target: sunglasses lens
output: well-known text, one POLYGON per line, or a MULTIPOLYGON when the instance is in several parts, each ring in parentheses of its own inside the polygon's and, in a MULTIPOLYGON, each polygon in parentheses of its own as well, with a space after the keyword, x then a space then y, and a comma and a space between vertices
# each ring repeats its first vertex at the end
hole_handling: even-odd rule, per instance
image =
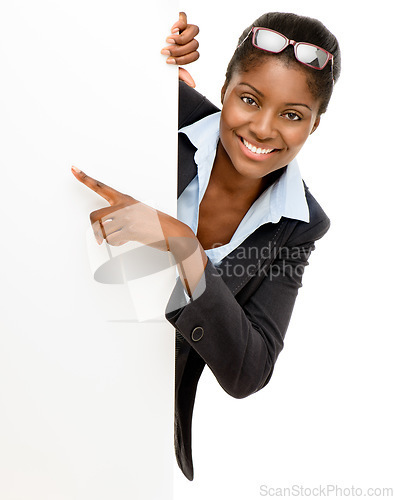
POLYGON ((315 68, 320 69, 325 65, 328 59, 328 54, 324 51, 318 48, 311 45, 305 44, 300 43, 297 47, 296 52, 297 58, 302 62, 311 66, 315 68))
POLYGON ((279 52, 285 48, 287 44, 286 38, 280 34, 275 32, 262 29, 258 29, 260 30, 256 30, 254 43, 262 49, 275 53, 279 52))

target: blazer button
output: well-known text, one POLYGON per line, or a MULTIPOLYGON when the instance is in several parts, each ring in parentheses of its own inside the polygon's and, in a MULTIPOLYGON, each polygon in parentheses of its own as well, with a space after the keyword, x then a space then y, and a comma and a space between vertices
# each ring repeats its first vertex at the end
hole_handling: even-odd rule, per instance
POLYGON ((204 335, 204 331, 202 327, 196 327, 192 332, 191 336, 192 340, 196 342, 200 340, 203 336, 204 335))

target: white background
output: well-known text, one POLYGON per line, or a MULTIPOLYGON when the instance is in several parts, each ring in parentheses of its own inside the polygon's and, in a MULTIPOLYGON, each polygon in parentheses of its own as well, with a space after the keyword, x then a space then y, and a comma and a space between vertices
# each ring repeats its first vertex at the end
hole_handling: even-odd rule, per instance
POLYGON ((283 488, 295 485, 312 488, 329 484, 344 488, 393 487, 393 326, 392 187, 393 183, 392 58, 392 22, 393 10, 388 2, 298 1, 240 1, 182 0, 181 5, 189 17, 189 21, 200 26, 200 60, 188 68, 195 78, 199 90, 218 106, 226 67, 242 31, 264 12, 285 11, 318 18, 338 37, 342 51, 342 72, 327 113, 299 156, 299 163, 304 180, 331 220, 331 228, 325 237, 317 243, 304 277, 286 339, 285 348, 278 360, 273 377, 266 388, 245 400, 234 400, 222 390, 208 369, 204 370, 197 394, 193 424, 193 449, 195 478, 192 484, 176 472, 176 499, 198 500, 202 499, 249 500, 260 498, 260 486, 283 488))
MULTIPOLYGON (((191 484, 175 467, 176 499, 260 499, 260 485, 282 488, 295 484, 310 487, 331 484, 341 487, 393 487, 392 328, 392 204, 390 194, 392 185, 391 34, 392 12, 382 0, 367 6, 356 2, 268 1, 181 1, 181 8, 188 13, 190 22, 200 25, 201 60, 189 67, 200 91, 218 105, 226 66, 242 30, 264 12, 278 10, 318 17, 340 39, 343 71, 328 111, 299 158, 303 178, 332 221, 330 232, 319 242, 307 268, 286 339, 286 346, 278 361, 273 378, 264 390, 242 401, 229 398, 206 368, 199 385, 193 423, 193 447, 195 479, 191 484)), ((74 79, 67 73, 69 92, 90 94, 89 81, 96 79, 102 83, 100 93, 83 107, 57 93, 62 76, 53 72, 44 89, 38 85, 36 55, 21 26, 17 32, 9 27, 4 11, 28 2, 2 2, 3 70, 1 91, 2 105, 9 105, 10 95, 14 104, 12 117, 2 113, 2 182, 3 272, 12 277, 10 257, 16 255, 18 266, 11 288, 7 288, 7 299, 19 297, 23 306, 3 307, 2 317, 22 320, 39 309, 48 322, 59 319, 49 314, 63 300, 67 307, 64 331, 46 338, 64 362, 64 378, 51 380, 32 378, 30 388, 38 381, 45 382, 54 395, 71 374, 84 369, 87 357, 94 355, 98 364, 83 374, 88 392, 90 382, 111 393, 114 380, 103 374, 103 365, 110 373, 114 366, 127 370, 129 358, 116 356, 116 345, 108 352, 106 333, 91 332, 82 342, 80 336, 66 328, 75 307, 80 312, 87 297, 81 289, 65 290, 57 296, 47 293, 51 308, 35 293, 39 269, 35 281, 25 281, 23 271, 29 267, 24 248, 40 244, 46 255, 36 252, 64 279, 68 270, 55 259, 59 247, 42 247, 47 207, 56 205, 65 186, 82 204, 71 207, 75 229, 84 235, 87 212, 102 206, 92 193, 85 196, 68 171, 72 162, 115 186, 123 180, 109 167, 116 156, 122 171, 129 152, 128 132, 136 117, 132 113, 136 100, 152 99, 152 94, 146 95, 147 82, 159 83, 148 59, 133 74, 128 66, 128 79, 138 78, 143 93, 127 101, 126 110, 131 119, 116 123, 122 147, 108 155, 97 136, 112 136, 114 124, 96 103, 102 99, 108 106, 114 94, 114 71, 126 65, 102 66, 99 59, 82 58, 74 79), (59 118, 52 125, 63 133, 27 143, 36 155, 35 172, 27 170, 29 182, 22 185, 21 164, 30 168, 16 135, 10 144, 11 128, 30 127, 33 138, 40 134, 37 120, 46 121, 48 111, 37 96, 39 89, 68 116, 65 122, 56 111, 51 115, 59 118), (44 178, 49 198, 43 200, 32 191, 31 179, 44 178), (72 155, 68 144, 71 138, 82 137, 89 146, 72 155), (15 217, 15 208, 26 194, 31 201, 24 216, 15 217), (13 51, 15 42, 23 60, 7 60, 7 40, 13 51), (15 228, 26 233, 17 243, 10 235, 15 228), (30 123, 25 124, 26 104, 33 106, 30 123), (59 179, 52 179, 50 167, 58 169, 59 179), (5 188, 15 191, 15 196, 4 197, 5 188), (75 365, 66 364, 68 355, 74 357, 75 365)), ((128 54, 144 53, 146 38, 133 36, 130 19, 117 15, 111 2, 111 30, 120 37, 113 39, 113 49, 104 49, 107 65, 116 60, 127 32, 128 54)), ((78 262, 83 248, 73 246, 70 238, 70 218, 60 210, 63 240, 72 262, 78 262)), ((56 25, 69 49, 78 52, 76 33, 69 30, 70 18, 60 16, 56 25)), ((23 362, 34 364, 28 356, 17 364, 2 365, 2 377, 15 376, 15 382, 23 385, 23 362)), ((23 452, 25 462, 37 457, 41 437, 25 431, 31 438, 23 452)), ((152 33, 150 10, 146 4, 134 21, 147 33, 152 33)), ((22 456, 3 455, 2 474, 19 462, 22 456)), ((86 15, 105 19, 105 2, 98 2, 86 15)), ((61 398, 55 400, 59 413, 66 408, 75 425, 80 425, 79 415, 63 405, 61 398)), ((143 149, 159 136, 158 131, 143 131, 143 149)), ((83 398, 84 386, 76 396, 78 408, 91 409, 91 402, 83 398)), ((32 1, 30 9, 23 9, 26 24, 37 12, 37 3, 32 1)), ((35 468, 26 484, 38 484, 40 468, 35 468)), ((42 457, 51 471, 56 465, 50 453, 42 457)), ((96 429, 91 426, 87 442, 93 445, 96 429)), ((34 332, 26 333, 30 345, 36 348, 34 332)), ((89 23, 81 24, 79 34, 89 31, 89 23)), ((64 479, 71 493, 76 485, 64 479)), ((127 93, 127 78, 122 82, 122 92, 127 93)), ((71 459, 64 455, 64 465, 72 463, 71 459)), ((88 280, 87 259, 83 268, 88 280)), ((41 349, 41 360, 49 359, 41 349)), ((97 399, 97 411, 104 409, 97 399)), ((108 482, 108 495, 114 493, 108 482)), ((126 403, 123 410, 133 411, 126 403)), ((89 428, 89 419, 81 421, 89 428)), ((49 43, 42 37, 43 48, 49 43)))
POLYGON ((131 322, 134 310, 126 286, 93 282, 86 242, 86 231, 91 231, 88 213, 109 204, 76 180, 70 169, 73 164, 96 178, 143 201, 152 200, 161 209, 176 215, 177 68, 166 65, 160 50, 179 11, 172 0, 164 4, 157 1, 149 20, 163 29, 155 29, 139 48, 146 33, 145 5, 119 0, 109 2, 88 0, 19 0, 0 2, 0 139, 2 239, 1 249, 0 360, 0 500, 47 500, 168 499, 172 497, 173 437, 174 328, 166 320, 141 323, 131 322))

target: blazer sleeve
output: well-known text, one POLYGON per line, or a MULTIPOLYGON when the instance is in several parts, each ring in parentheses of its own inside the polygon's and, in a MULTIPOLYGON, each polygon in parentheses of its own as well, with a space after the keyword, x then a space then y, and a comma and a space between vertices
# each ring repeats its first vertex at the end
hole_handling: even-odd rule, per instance
POLYGON ((272 374, 274 365, 281 350, 299 288, 302 286, 302 277, 310 255, 315 247, 314 242, 327 232, 330 222, 327 217, 314 223, 300 224, 301 230, 295 231, 288 241, 287 246, 282 246, 277 257, 271 264, 266 275, 257 289, 242 306, 238 302, 211 261, 209 259, 200 283, 203 292, 186 305, 182 305, 183 285, 179 279, 170 297, 165 314, 166 318, 208 365, 224 390, 234 398, 243 398, 256 392, 267 384, 272 374))

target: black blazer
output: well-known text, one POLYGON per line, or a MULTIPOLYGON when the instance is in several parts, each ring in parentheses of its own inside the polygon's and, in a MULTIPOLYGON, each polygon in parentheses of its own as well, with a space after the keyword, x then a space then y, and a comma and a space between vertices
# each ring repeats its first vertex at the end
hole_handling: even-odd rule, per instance
MULTIPOLYGON (((205 271, 205 290, 199 297, 185 305, 182 281, 178 280, 167 305, 165 317, 176 328, 175 430, 175 449, 178 465, 189 480, 194 477, 191 444, 192 416, 197 385, 205 364, 209 366, 223 389, 234 398, 243 398, 263 388, 270 380, 276 360, 283 347, 283 342, 305 267, 315 242, 329 230, 330 220, 304 184, 310 215, 310 223, 282 217, 278 223, 267 223, 255 230, 239 247, 233 250, 216 268, 209 259, 205 271)), ((216 107, 200 94, 182 82, 180 84, 179 123, 180 128, 217 111, 216 107)), ((178 197, 198 172, 194 159, 195 148, 184 134, 179 134, 178 197)))

